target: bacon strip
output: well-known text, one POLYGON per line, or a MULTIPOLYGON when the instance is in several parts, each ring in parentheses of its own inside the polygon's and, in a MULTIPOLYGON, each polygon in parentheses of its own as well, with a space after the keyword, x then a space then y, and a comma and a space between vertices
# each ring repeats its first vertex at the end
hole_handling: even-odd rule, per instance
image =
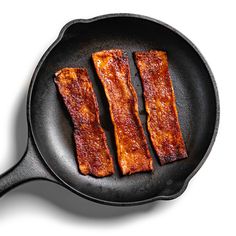
POLYGON ((156 152, 159 157, 161 164, 165 164, 180 159, 186 158, 187 154, 179 123, 174 92, 168 69, 167 54, 162 51, 146 51, 142 52, 135 52, 135 56, 136 64, 140 73, 144 91, 145 105, 148 116, 147 124, 151 139, 156 152))
POLYGON ((59 91, 70 114, 74 125, 74 137, 76 145, 77 159, 81 173, 85 175, 89 174, 94 176, 101 177, 107 176, 113 174, 114 172, 113 162, 106 141, 106 137, 104 132, 100 125, 98 104, 93 90, 91 81, 89 79, 88 74, 86 69, 78 68, 64 68, 56 73, 55 83, 57 84, 59 91))
POLYGON ((98 76, 102 83, 109 103, 109 107, 112 121, 114 126, 114 130, 117 149, 118 161, 120 167, 123 175, 135 173, 136 172, 149 171, 153 169, 152 162, 152 158, 149 152, 143 129, 138 114, 138 102, 136 93, 131 83, 130 70, 127 57, 123 53, 121 50, 107 50, 109 51, 104 51, 93 53, 92 56, 98 76))

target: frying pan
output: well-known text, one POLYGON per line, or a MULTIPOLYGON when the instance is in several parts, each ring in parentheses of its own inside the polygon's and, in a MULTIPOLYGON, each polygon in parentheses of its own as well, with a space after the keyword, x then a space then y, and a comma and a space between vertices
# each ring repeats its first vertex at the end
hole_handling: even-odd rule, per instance
POLYGON ((167 200, 175 198, 182 194, 186 188, 189 181, 202 165, 206 159, 211 149, 216 136, 219 123, 219 100, 216 85, 211 71, 205 60, 196 47, 184 36, 176 30, 162 22, 144 16, 129 14, 114 14, 101 16, 87 20, 74 20, 65 25, 56 40, 45 53, 38 64, 33 75, 28 94, 27 107, 27 115, 29 130, 27 149, 21 160, 12 168, 0 176, 0 196, 19 184, 32 180, 43 179, 59 184, 81 196, 100 203, 121 206, 142 204, 156 200, 167 200), (91 61, 91 53, 101 50, 119 48, 127 52, 130 64, 132 81, 138 95, 139 109, 140 116, 154 162, 154 173, 140 173, 129 176, 121 176, 116 161, 116 149, 112 124, 105 95, 91 61), (114 158, 116 169, 114 175, 103 178, 96 178, 80 174, 77 167, 73 137, 73 126, 67 111, 53 81, 54 72, 64 67, 86 67, 93 85, 99 103, 101 124, 106 133, 109 147, 114 158), (180 123, 189 156, 187 159, 170 164, 161 166, 150 142, 146 127, 146 113, 144 107, 141 82, 131 53, 138 50, 149 50, 158 49, 168 51, 169 68, 175 92, 180 123))

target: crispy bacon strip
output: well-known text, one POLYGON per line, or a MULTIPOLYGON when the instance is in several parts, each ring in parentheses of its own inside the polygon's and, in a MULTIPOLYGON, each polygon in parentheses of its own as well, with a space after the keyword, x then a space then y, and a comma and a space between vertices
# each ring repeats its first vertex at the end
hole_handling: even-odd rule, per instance
POLYGON ((94 176, 101 177, 107 176, 113 174, 114 172, 113 162, 106 141, 106 137, 104 132, 100 125, 98 104, 93 90, 91 81, 89 79, 88 74, 86 69, 78 68, 64 68, 56 73, 55 83, 57 84, 59 91, 70 114, 74 125, 74 137, 76 145, 77 158, 80 170, 82 174, 87 175, 89 174, 94 176))
POLYGON ((168 69, 167 54, 162 51, 146 51, 142 52, 135 52, 135 58, 138 69, 140 73, 144 91, 145 105, 148 116, 147 124, 151 139, 156 152, 159 157, 161 164, 165 164, 180 159, 186 158, 187 154, 179 123, 174 92, 168 69))
POLYGON ((152 158, 149 152, 143 129, 138 114, 138 102, 136 93, 131 83, 130 72, 127 55, 126 57, 121 50, 107 50, 109 51, 104 51, 93 53, 92 57, 94 62, 97 73, 103 85, 108 100, 111 117, 113 123, 118 157, 118 162, 123 175, 135 173, 136 172, 149 171, 153 169, 152 162, 152 158))

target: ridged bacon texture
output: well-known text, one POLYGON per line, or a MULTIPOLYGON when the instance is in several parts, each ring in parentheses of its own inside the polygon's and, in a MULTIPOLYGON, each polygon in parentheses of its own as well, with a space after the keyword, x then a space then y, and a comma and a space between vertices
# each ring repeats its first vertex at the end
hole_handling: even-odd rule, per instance
POLYGON ((135 52, 135 58, 136 64, 140 73, 144 91, 145 106, 148 115, 147 124, 151 139, 156 152, 159 157, 161 164, 165 164, 180 159, 186 158, 187 154, 179 123, 174 92, 168 69, 168 62, 166 53, 162 51, 145 51, 143 52, 135 52))
POLYGON ((118 161, 120 167, 123 175, 135 173, 136 172, 149 171, 153 169, 152 162, 152 158, 149 152, 143 129, 138 114, 138 102, 136 93, 131 83, 130 72, 127 55, 126 57, 121 50, 116 49, 112 50, 104 51, 93 53, 92 57, 94 62, 97 73, 102 83, 109 103, 109 107, 112 121, 114 126, 114 130, 117 149, 118 161))
POLYGON ((114 173, 113 162, 106 141, 106 137, 104 132, 100 125, 98 104, 92 86, 92 84, 88 76, 87 70, 82 68, 64 68, 56 73, 55 83, 56 83, 60 93, 69 112, 74 125, 74 137, 76 146, 77 158, 80 170, 82 174, 87 175, 89 174, 98 177, 102 177, 110 175, 114 173))

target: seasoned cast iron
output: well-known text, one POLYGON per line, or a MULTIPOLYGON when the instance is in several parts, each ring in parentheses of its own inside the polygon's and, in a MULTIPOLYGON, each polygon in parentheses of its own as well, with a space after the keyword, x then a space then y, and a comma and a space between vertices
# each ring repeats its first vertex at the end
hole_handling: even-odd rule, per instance
POLYGON ((219 122, 219 102, 216 85, 212 74, 206 62, 195 46, 183 35, 171 27, 159 21, 143 16, 128 14, 111 14, 87 20, 74 20, 65 25, 56 41, 51 45, 42 58, 34 72, 28 94, 27 109, 27 114, 29 129, 28 147, 23 157, 18 164, 4 174, 0 176, 0 196, 10 189, 26 181, 37 179, 49 180, 61 185, 84 197, 101 203, 121 206, 140 204, 162 199, 168 200, 178 197, 186 188, 189 181, 206 159, 212 147, 216 135, 219 122), (138 95, 139 103, 139 112, 154 162, 154 173, 141 173, 128 176, 121 176, 117 167, 116 152, 112 122, 109 114, 108 105, 103 89, 95 72, 91 59, 91 54, 96 51, 114 48, 119 48, 125 50, 129 57, 132 81, 138 95), (106 132, 108 143, 116 165, 116 173, 110 177, 96 178, 89 176, 84 176, 78 172, 78 168, 75 158, 75 150, 72 133, 73 132, 71 120, 53 81, 54 72, 64 67, 86 67, 96 93, 100 110, 101 123, 106 132), (146 116, 142 94, 142 88, 140 79, 132 57, 132 52, 140 50, 149 50, 158 49, 167 51, 168 55, 170 73, 172 78, 177 101, 177 105, 181 127, 189 156, 188 159, 163 166, 161 167, 151 145, 146 128, 146 116))

